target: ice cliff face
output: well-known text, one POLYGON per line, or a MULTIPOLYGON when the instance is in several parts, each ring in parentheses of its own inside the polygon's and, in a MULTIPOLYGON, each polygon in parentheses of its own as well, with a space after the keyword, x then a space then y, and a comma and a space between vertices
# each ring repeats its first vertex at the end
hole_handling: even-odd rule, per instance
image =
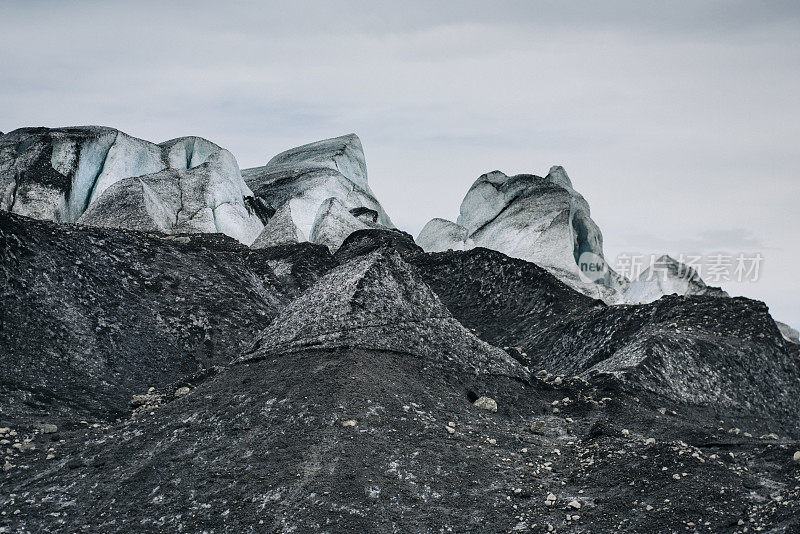
POLYGON ((647 269, 640 274, 638 278, 630 283, 624 294, 626 301, 633 304, 649 303, 659 299, 663 296, 672 294, 683 295, 705 295, 719 297, 726 297, 730 295, 718 287, 709 286, 702 280, 697 271, 674 259, 667 255, 663 255, 659 258, 647 269))
POLYGON ((260 234, 263 224, 246 198, 253 195, 242 179, 234 157, 228 152, 211 142, 197 137, 178 138, 159 145, 133 137, 112 128, 87 126, 64 128, 22 128, 0 137, 0 209, 39 219, 143 230, 157 230, 168 233, 187 232, 222 232, 248 244, 260 234))
MULTIPOLYGON (((224 233, 246 244, 252 243, 263 229, 263 224, 244 199, 252 195, 240 177, 238 167, 234 158, 228 151, 219 148, 202 159, 203 163, 187 169, 167 169, 157 173, 123 179, 113 184, 96 200, 76 222, 93 226, 118 227, 146 231, 159 231, 170 234, 179 233, 224 233)), ((192 156, 187 151, 186 162, 190 161, 192 156)))
POLYGON ((319 141, 288 150, 272 158, 266 166, 242 170, 242 175, 258 199, 281 216, 280 224, 267 224, 257 243, 271 243, 285 239, 287 235, 295 235, 297 239, 323 243, 334 251, 353 230, 375 227, 393 228, 393 224, 372 192, 367 182, 367 170, 361 141, 354 133, 345 136, 319 141), (292 228, 287 234, 287 225, 292 228))
POLYGON ((603 257, 601 232, 590 216, 590 209, 585 199, 573 189, 570 179, 562 167, 554 165, 546 177, 525 174, 512 176, 496 171, 481 176, 472 186, 463 200, 456 223, 441 219, 433 219, 422 230, 416 241, 427 251, 464 250, 479 246, 499 251, 509 256, 526 260, 544 267, 570 286, 588 295, 609 302, 621 302, 627 281, 617 275, 606 263, 603 257))
POLYGON ((796 344, 800 344, 800 333, 799 331, 784 323, 779 321, 775 321, 778 328, 782 335, 784 339, 788 341, 796 344))

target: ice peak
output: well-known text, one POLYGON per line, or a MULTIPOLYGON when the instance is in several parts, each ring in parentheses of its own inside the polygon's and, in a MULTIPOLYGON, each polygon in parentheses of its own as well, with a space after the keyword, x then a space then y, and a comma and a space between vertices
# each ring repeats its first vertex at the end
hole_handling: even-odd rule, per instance
POLYGON ((556 165, 551 167, 547 176, 546 175, 546 179, 551 182, 567 189, 572 189, 572 184, 570 179, 567 173, 563 167, 559 165, 556 165))

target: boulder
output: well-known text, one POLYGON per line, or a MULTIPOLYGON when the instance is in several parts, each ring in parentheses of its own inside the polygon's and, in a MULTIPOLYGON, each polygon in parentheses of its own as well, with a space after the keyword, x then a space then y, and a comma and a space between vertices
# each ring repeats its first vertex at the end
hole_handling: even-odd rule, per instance
POLYGON ((498 405, 496 401, 490 397, 482 396, 475 400, 473 404, 478 408, 488 411, 493 412, 497 412, 498 408, 498 405))

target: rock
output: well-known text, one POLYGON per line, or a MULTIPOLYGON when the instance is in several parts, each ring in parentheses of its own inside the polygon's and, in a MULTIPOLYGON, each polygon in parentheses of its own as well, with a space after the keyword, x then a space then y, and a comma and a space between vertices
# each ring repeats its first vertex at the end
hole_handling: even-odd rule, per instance
POLYGON ((356 209, 361 216, 353 215, 361 224, 370 224, 363 218, 369 209, 377 214, 376 224, 388 228, 393 228, 391 221, 370 189, 367 180, 366 164, 360 140, 354 133, 346 136, 315 142, 288 150, 272 158, 266 166, 242 170, 242 176, 257 198, 276 209, 288 203, 287 209, 300 235, 310 238, 316 216, 325 201, 333 197, 341 202, 347 210, 356 209))
POLYGON ((41 429, 42 433, 46 434, 50 434, 58 432, 58 427, 54 424, 47 423, 42 425, 41 429))
POLYGON ((655 439, 651 437, 652 438, 647 438, 645 441, 645 445, 653 445, 657 442, 656 441, 655 439))
POLYGON ((13 464, 12 464, 6 459, 3 465, 3 471, 6 472, 10 471, 14 466, 13 464))
POLYGON ((581 504, 578 500, 573 500, 568 503, 568 507, 575 509, 580 509, 582 505, 581 504))
POLYGON ((675 294, 680 295, 705 295, 715 297, 729 297, 727 293, 717 287, 708 286, 700 277, 696 270, 666 255, 662 255, 649 267, 642 272, 624 291, 624 296, 626 301, 633 304, 653 302, 665 295, 675 294))
POLYGON ((546 426, 546 425, 545 421, 539 420, 533 422, 530 426, 530 430, 535 433, 541 433, 545 430, 546 426))
POLYGON ((21 442, 12 444, 12 448, 17 450, 22 453, 23 452, 31 451, 36 449, 35 444, 28 441, 21 442))
POLYGON ((796 451, 793 455, 793 461, 798 464, 800 464, 800 451, 796 451))
POLYGON ((455 428, 451 426, 445 426, 446 431, 451 435, 455 433, 455 428))
POLYGON ((135 408, 149 404, 152 399, 152 395, 146 395, 138 394, 134 395, 130 401, 130 406, 135 408))
POLYGON ((493 412, 497 412, 498 408, 497 402, 493 399, 486 396, 482 396, 475 400, 473 404, 477 407, 487 411, 493 412))
POLYGON ((353 427, 357 426, 357 421, 352 419, 348 419, 350 420, 345 420, 341 422, 341 426, 344 427, 353 427))
POLYGON ((378 224, 379 214, 376 210, 374 210, 364 207, 357 207, 349 210, 350 214, 366 223, 378 224))
POLYGON ((548 506, 553 506, 555 503, 557 499, 556 495, 552 493, 548 493, 548 494, 545 499, 545 505, 548 506))
POLYGON ((186 386, 181 386, 183 387, 180 387, 175 391, 174 396, 177 398, 179 398, 186 395, 190 392, 190 388, 186 386))

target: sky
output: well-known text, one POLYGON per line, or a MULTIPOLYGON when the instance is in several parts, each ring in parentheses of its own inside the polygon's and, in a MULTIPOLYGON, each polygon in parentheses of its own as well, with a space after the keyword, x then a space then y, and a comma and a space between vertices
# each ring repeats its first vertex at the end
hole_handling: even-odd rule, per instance
POLYGON ((397 226, 415 235, 433 216, 455 220, 463 196, 476 177, 491 170, 545 175, 552 164, 563 165, 592 208, 592 216, 604 233, 606 256, 613 265, 620 255, 761 256, 757 281, 717 280, 728 292, 766 301, 776 318, 800 328, 800 288, 795 271, 800 265, 797 231, 800 214, 800 2, 693 1, 689 2, 436 1, 150 2, 0 0, 0 131, 26 126, 106 125, 155 142, 186 135, 203 136, 231 150, 242 168, 263 165, 275 153, 306 142, 356 132, 364 144, 371 187, 397 226))

